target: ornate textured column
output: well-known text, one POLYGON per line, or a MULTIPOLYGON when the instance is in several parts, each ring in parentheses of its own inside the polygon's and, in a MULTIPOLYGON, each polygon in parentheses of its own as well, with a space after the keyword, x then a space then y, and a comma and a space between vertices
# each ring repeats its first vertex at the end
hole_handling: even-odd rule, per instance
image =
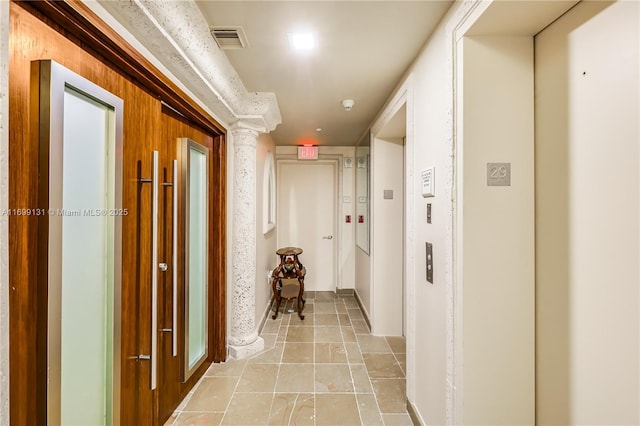
POLYGON ((255 321, 256 261, 256 151, 258 131, 244 127, 236 123, 231 130, 233 138, 234 153, 233 160, 233 195, 232 270, 231 328, 229 338, 229 349, 230 355, 237 359, 247 357, 262 350, 264 346, 264 340, 259 336, 255 321))

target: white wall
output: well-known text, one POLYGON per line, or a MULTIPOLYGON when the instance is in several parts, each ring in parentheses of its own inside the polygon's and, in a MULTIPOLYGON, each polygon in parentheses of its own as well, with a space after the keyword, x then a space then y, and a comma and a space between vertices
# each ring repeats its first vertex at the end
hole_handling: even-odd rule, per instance
MULTIPOLYGON (((255 298, 256 304, 256 325, 260 325, 267 309, 272 296, 272 290, 270 284, 267 279, 267 271, 270 273, 277 265, 278 259, 275 253, 277 249, 276 244, 276 228, 273 229, 265 235, 263 231, 263 183, 264 179, 265 159, 270 151, 275 159, 275 143, 269 134, 260 134, 257 141, 256 158, 256 294, 255 298)), ((276 226, 280 225, 276 222, 276 226)))
POLYGON ((639 2, 582 2, 536 37, 536 104, 537 346, 537 419, 539 424, 594 425, 640 424, 639 343, 639 204, 639 79, 639 2))
MULTIPOLYGON (((453 172, 452 165, 453 143, 452 30, 466 16, 471 4, 456 3, 450 10, 433 34, 381 112, 379 121, 400 97, 406 96, 406 120, 408 124, 406 144, 407 166, 411 174, 405 182, 407 193, 412 193, 405 203, 409 212, 413 211, 413 217, 405 212, 408 220, 405 224, 407 243, 405 259, 414 269, 406 271, 408 297, 406 301, 407 317, 407 396, 422 424, 442 425, 451 421, 453 378, 450 373, 452 363, 450 330, 452 318, 453 254, 452 250, 453 230, 453 172), (435 198, 421 197, 420 171, 430 167, 435 167, 435 198), (434 250, 434 285, 426 282, 425 241, 432 242, 434 250), (426 224, 426 203, 432 203, 432 224, 426 224)), ((358 249, 357 292, 366 300, 369 279, 370 258, 358 249)), ((372 211, 373 217, 379 212, 372 211)))
POLYGON ((534 248, 533 115, 533 37, 478 36, 464 38, 461 45, 463 62, 458 111, 463 131, 458 140, 462 157, 458 161, 462 184, 458 187, 462 200, 459 213, 462 220, 462 256, 461 275, 464 298, 462 307, 463 387, 464 414, 462 419, 465 424, 534 424, 534 248), (511 186, 487 186, 487 162, 511 163, 511 186))
MULTIPOLYGON (((342 200, 337 200, 338 214, 336 221, 339 227, 340 239, 339 243, 338 276, 337 289, 355 289, 355 265, 356 261, 355 232, 355 193, 355 164, 350 168, 343 168, 343 158, 350 158, 354 160, 355 152, 355 147, 321 146, 318 152, 320 158, 335 158, 339 160, 338 167, 342 168, 342 200), (351 215, 351 223, 345 223, 345 215, 351 215), (349 201, 345 202, 348 197, 349 201)), ((276 146, 276 159, 297 159, 297 146, 276 146)))
POLYGON ((434 33, 412 69, 413 93, 413 111, 407 110, 407 120, 413 123, 413 183, 417 191, 408 202, 413 204, 415 215, 414 223, 406 223, 407 231, 414 233, 413 253, 406 253, 415 257, 414 282, 406 284, 413 287, 414 301, 414 315, 413 324, 407 324, 407 330, 415 330, 413 335, 407 335, 408 359, 409 376, 407 380, 409 399, 424 423, 442 425, 447 422, 447 395, 453 385, 447 373, 449 369, 447 332, 451 301, 452 275, 452 197, 453 175, 451 159, 453 150, 451 124, 452 99, 450 59, 451 51, 446 48, 451 37, 448 21, 456 22, 464 9, 458 4, 434 33), (421 171, 434 166, 435 184, 435 198, 422 198, 420 175, 421 171), (426 281, 425 242, 433 243, 434 283, 430 284, 426 281), (426 222, 427 203, 432 204, 432 224, 426 222))
POLYGON ((408 193, 415 187, 406 205, 413 215, 406 224, 409 245, 405 255, 414 268, 408 271, 407 328, 407 396, 421 421, 426 424, 533 423, 533 377, 533 254, 533 73, 532 36, 570 6, 571 2, 505 2, 471 1, 455 3, 434 32, 387 103, 392 103, 401 91, 409 87, 407 144, 409 160, 408 193), (475 34, 505 34, 504 44, 499 40, 485 52, 478 45, 472 63, 467 63, 462 50, 456 51, 458 38, 485 14, 487 18, 475 34), (486 187, 486 165, 488 161, 513 163, 512 186, 497 193, 486 187), (435 167, 435 198, 422 198, 420 191, 420 172, 429 167, 435 167), (434 284, 427 284, 425 274, 425 241, 432 242, 434 251, 434 284), (480 72, 475 83, 477 99, 455 83, 465 77, 474 78, 472 67, 480 72), (465 107, 469 118, 475 121, 475 129, 463 127, 465 107), (426 224, 426 206, 432 203, 432 224, 426 224), (478 132, 464 141, 464 130, 478 132), (499 229, 500 241, 492 241, 495 228, 499 229), (514 13, 522 19, 512 26, 514 13), (466 184, 469 197, 468 203, 463 193, 466 184), (472 232, 466 234, 465 219, 472 232), (511 35, 527 35, 522 39, 511 35))
POLYGON ((384 336, 403 336, 403 313, 404 235, 404 144, 403 138, 373 138, 371 159, 372 187, 370 196, 372 229, 370 247, 373 264, 373 296, 369 305, 372 334, 384 336), (383 199, 384 190, 393 190, 393 199, 383 199))
MULTIPOLYGON (((0 217, 0 425, 9 425, 9 308, 8 304, 9 294, 8 262, 9 256, 8 231, 8 216, 3 214, 0 217)), ((9 57, 9 2, 0 1, 0 210, 8 209, 8 79, 9 57)))

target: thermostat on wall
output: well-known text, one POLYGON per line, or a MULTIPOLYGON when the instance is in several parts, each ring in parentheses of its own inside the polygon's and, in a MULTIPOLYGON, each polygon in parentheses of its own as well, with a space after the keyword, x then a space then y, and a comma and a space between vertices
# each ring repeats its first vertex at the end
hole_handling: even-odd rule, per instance
POLYGON ((434 172, 435 167, 431 167, 422 171, 421 175, 422 181, 422 196, 426 198, 427 197, 435 197, 434 172))

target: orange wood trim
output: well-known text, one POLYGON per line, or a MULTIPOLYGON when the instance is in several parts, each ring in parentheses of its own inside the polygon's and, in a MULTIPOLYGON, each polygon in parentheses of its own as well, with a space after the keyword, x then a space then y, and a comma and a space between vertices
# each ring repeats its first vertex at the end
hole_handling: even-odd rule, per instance
POLYGON ((182 90, 163 74, 151 63, 114 30, 110 27, 85 5, 77 0, 56 1, 52 0, 40 1, 15 1, 24 7, 33 8, 68 32, 67 37, 72 36, 84 49, 90 49, 113 65, 121 72, 133 79, 148 90, 155 96, 207 131, 217 135, 224 133, 223 127, 218 123, 202 108, 185 94, 182 90))
POLYGON ((213 276, 213 298, 210 302, 210 306, 217 307, 223 312, 211 312, 211 322, 213 330, 210 334, 213 362, 221 362, 226 360, 226 261, 227 257, 226 252, 226 213, 227 209, 226 202, 227 173, 226 164, 227 145, 225 136, 221 135, 214 139, 212 170, 214 174, 213 179, 212 195, 214 226, 212 239, 215 245, 214 252, 219 253, 215 258, 215 268, 217 272, 213 276))

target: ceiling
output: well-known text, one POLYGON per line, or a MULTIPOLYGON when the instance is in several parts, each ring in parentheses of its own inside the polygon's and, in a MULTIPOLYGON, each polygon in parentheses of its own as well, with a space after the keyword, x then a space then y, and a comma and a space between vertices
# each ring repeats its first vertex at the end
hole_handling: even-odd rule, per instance
POLYGON ((247 35, 248 48, 224 51, 249 92, 275 92, 283 122, 271 134, 277 145, 290 145, 309 144, 343 146, 355 145, 364 134, 452 2, 447 1, 196 1, 209 26, 240 26, 247 35), (306 31, 315 34, 318 46, 311 52, 296 52, 288 44, 288 33, 306 31), (342 99, 353 99, 355 104, 351 111, 345 111, 341 104, 342 99))

